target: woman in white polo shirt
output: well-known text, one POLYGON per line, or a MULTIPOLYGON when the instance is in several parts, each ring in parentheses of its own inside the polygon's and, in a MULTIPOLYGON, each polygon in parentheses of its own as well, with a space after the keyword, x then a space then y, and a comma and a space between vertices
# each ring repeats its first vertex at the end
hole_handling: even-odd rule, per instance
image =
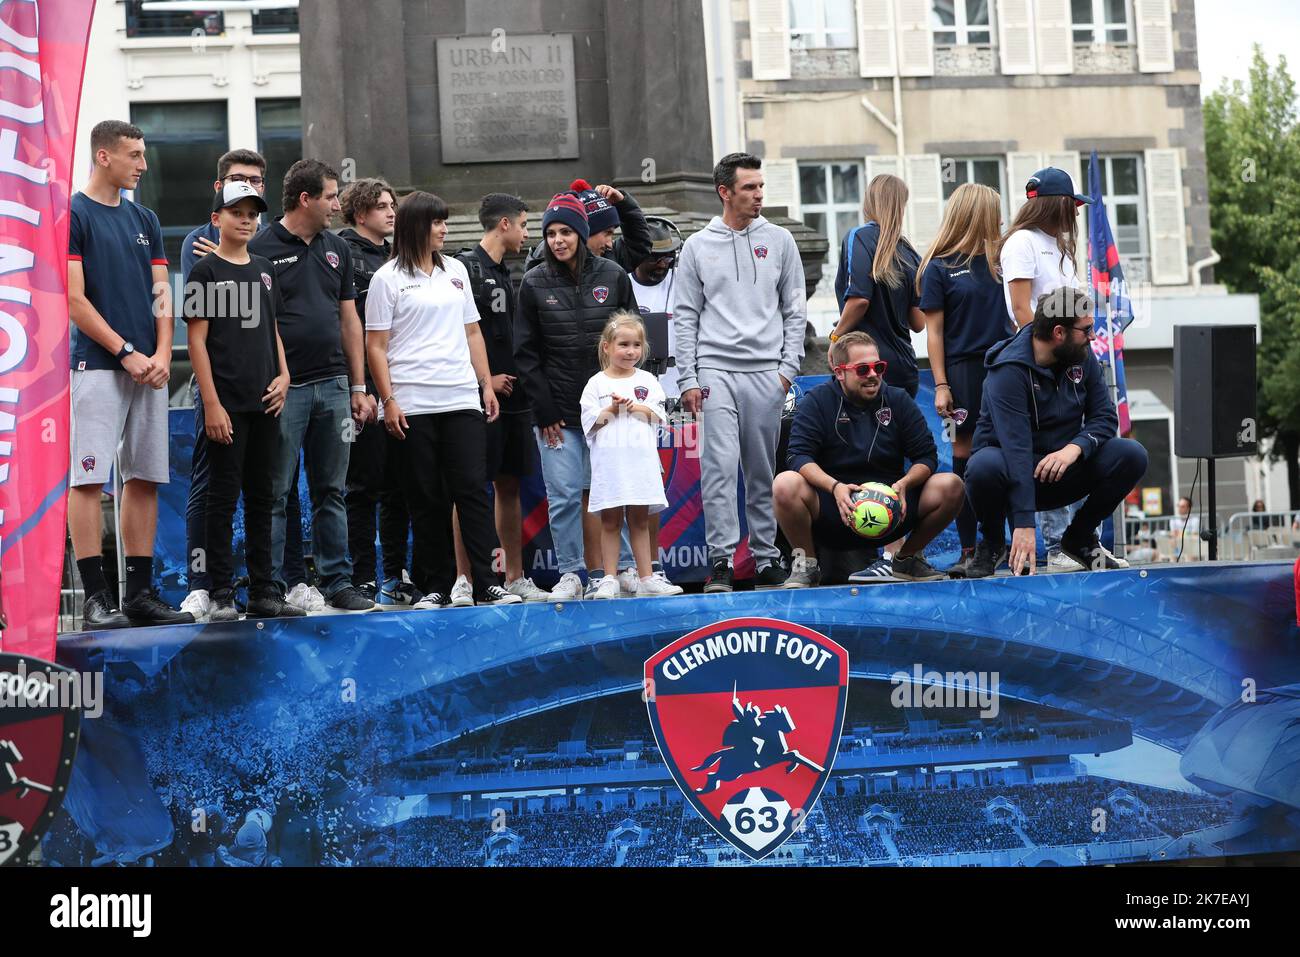
POLYGON ((383 425, 390 437, 412 522, 414 541, 414 584, 425 595, 415 608, 442 608, 455 576, 450 508, 455 504, 471 566, 475 599, 478 604, 513 604, 522 599, 505 591, 492 568, 492 553, 499 545, 486 492, 485 421, 493 421, 499 413, 467 270, 456 258, 442 256, 449 210, 442 198, 419 191, 404 198, 397 209, 392 258, 371 278, 366 305, 366 350, 369 367, 380 396, 383 425))

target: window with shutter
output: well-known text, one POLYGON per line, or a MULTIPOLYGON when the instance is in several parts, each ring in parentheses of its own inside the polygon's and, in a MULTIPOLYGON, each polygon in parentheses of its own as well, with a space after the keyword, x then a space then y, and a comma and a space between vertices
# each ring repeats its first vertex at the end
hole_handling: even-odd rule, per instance
POLYGON ((1041 74, 1068 74, 1073 72, 1073 50, 1070 0, 1034 0, 1035 35, 1037 54, 1037 71, 1041 74))
POLYGON ((929 22, 930 0, 894 0, 898 56, 901 76, 929 76, 934 74, 934 53, 932 36, 929 22))
POLYGON ((849 231, 861 223, 863 183, 861 166, 855 162, 832 162, 828 163, 806 163, 798 165, 800 218, 806 226, 824 236, 828 243, 828 250, 824 261, 822 287, 828 290, 832 287, 837 268, 840 250, 849 231))
POLYGON ((1033 0, 998 0, 998 30, 1002 74, 1033 74, 1036 69, 1033 0))
POLYGON ((908 238, 919 252, 924 253, 938 232, 942 216, 943 200, 943 187, 940 168, 940 158, 938 154, 916 154, 907 156, 905 162, 909 194, 908 207, 908 238))
POLYGON ((896 47, 894 23, 893 0, 857 0, 857 16, 860 75, 864 77, 893 77, 896 72, 896 47))
POLYGON ((1183 284, 1187 282, 1188 264, 1180 154, 1178 149, 1155 149, 1145 151, 1147 198, 1147 212, 1150 234, 1151 262, 1151 281, 1157 284, 1183 284))
POLYGON ((790 217, 797 220, 801 217, 797 162, 792 159, 768 159, 763 162, 764 185, 763 208, 785 207, 790 217))
POLYGON ((749 0, 752 61, 753 78, 757 80, 776 80, 789 79, 791 75, 789 7, 786 0, 749 0))
POLYGON ((1032 175, 1044 167, 1042 154, 1034 152, 1014 152, 1007 154, 1007 194, 1012 220, 1026 201, 1025 185, 1032 175))
POLYGON ((1137 35, 1139 72, 1172 72, 1175 67, 1174 61, 1171 0, 1134 0, 1137 35))

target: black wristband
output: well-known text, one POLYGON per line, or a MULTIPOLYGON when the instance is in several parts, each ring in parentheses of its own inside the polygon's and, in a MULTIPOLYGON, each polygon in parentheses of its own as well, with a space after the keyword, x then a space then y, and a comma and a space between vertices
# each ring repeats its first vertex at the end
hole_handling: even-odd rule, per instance
POLYGON ((835 481, 832 486, 832 490, 831 488, 830 493, 834 497, 835 490, 841 482, 835 481))

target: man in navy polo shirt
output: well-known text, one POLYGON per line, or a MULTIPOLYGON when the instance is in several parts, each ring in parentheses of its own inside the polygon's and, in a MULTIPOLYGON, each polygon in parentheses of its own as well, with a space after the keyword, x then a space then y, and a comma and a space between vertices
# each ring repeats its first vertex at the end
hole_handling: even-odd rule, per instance
POLYGON ((917 404, 904 389, 885 384, 886 361, 882 363, 876 342, 865 332, 855 331, 843 335, 831 346, 833 380, 811 390, 799 403, 791 429, 787 458, 790 470, 777 475, 772 494, 779 525, 797 552, 786 589, 819 585, 821 574, 816 556, 818 547, 850 550, 869 543, 850 529, 851 494, 869 481, 892 486, 904 507, 903 521, 893 533, 869 544, 882 545, 907 536, 892 563, 882 558, 850 577, 850 581, 900 580, 923 581, 945 578, 925 560, 921 550, 955 517, 963 501, 963 482, 952 473, 938 473, 935 441, 917 404))
POLYGON ((86 595, 83 618, 87 630, 143 625, 192 623, 194 617, 166 606, 152 587, 152 564, 157 516, 157 485, 169 481, 167 409, 173 326, 167 267, 158 217, 152 211, 122 197, 121 190, 134 190, 146 169, 144 132, 127 122, 107 120, 96 125, 90 134, 94 167, 85 190, 71 197, 68 269, 68 298, 71 323, 71 461, 69 523, 74 552, 86 595), (101 531, 101 494, 116 458, 124 482, 120 511, 127 580, 120 611, 114 606, 103 570, 101 531))
POLYGON ((286 531, 285 506, 301 450, 305 452, 312 511, 313 552, 322 594, 331 606, 342 611, 366 611, 374 605, 352 586, 344 495, 351 444, 357 430, 376 418, 374 403, 365 392, 362 325, 356 311, 352 261, 349 244, 326 228, 340 208, 337 172, 316 159, 298 160, 285 174, 283 194, 284 217, 259 233, 249 245, 249 250, 272 261, 283 295, 283 308, 277 319, 292 382, 281 417, 281 445, 276 463, 272 537, 273 560, 281 583, 286 531))

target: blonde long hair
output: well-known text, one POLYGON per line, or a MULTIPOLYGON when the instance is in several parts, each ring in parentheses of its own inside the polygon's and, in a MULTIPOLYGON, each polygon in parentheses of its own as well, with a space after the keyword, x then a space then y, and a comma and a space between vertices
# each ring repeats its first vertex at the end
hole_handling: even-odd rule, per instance
POLYGON ((983 254, 986 258, 990 273, 995 280, 1000 280, 999 256, 1001 201, 997 191, 985 185, 968 183, 959 186, 948 200, 939 232, 922 259, 916 278, 916 291, 920 295, 923 275, 931 260, 959 254, 963 256, 961 265, 968 265, 974 256, 983 254))
POLYGON ((863 207, 864 218, 879 224, 880 234, 872 266, 872 279, 892 288, 899 286, 903 278, 897 255, 899 243, 912 247, 902 233, 904 214, 909 195, 908 188, 902 179, 891 174, 880 174, 873 178, 868 185, 863 207))
POLYGON ((645 358, 646 336, 644 325, 639 316, 627 310, 617 310, 611 314, 601 333, 597 348, 600 367, 602 371, 609 367, 609 359, 605 348, 607 344, 612 344, 620 329, 627 328, 635 329, 639 335, 642 347, 642 362, 645 358))

